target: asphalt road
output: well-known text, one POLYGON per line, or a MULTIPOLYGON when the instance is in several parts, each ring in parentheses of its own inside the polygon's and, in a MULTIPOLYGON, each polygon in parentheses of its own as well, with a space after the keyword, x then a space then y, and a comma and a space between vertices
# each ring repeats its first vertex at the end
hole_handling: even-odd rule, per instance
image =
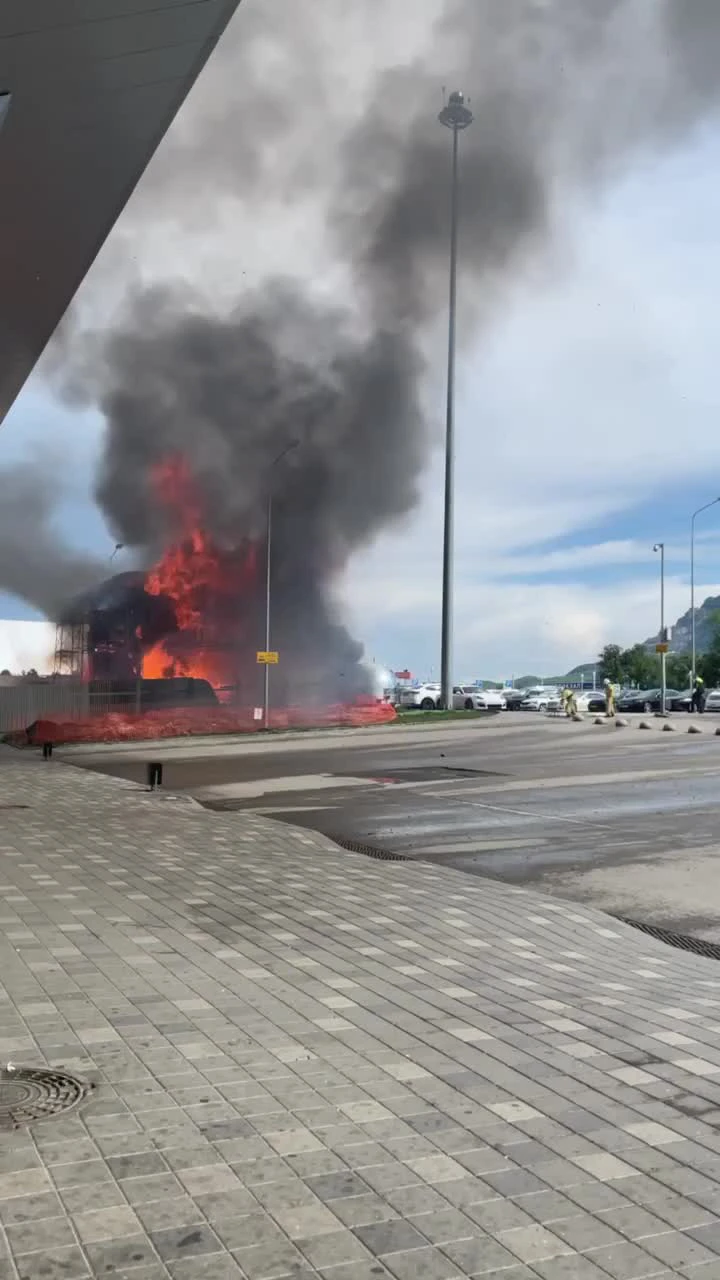
POLYGON ((77 765, 143 781, 150 759, 163 761, 165 789, 188 792, 210 807, 254 810, 322 831, 335 839, 450 866, 585 902, 615 914, 720 941, 720 738, 713 735, 720 719, 704 718, 702 735, 688 736, 689 717, 675 716, 676 733, 665 733, 656 719, 650 732, 640 732, 637 720, 627 729, 512 714, 459 725, 388 727, 356 731, 330 731, 265 739, 211 739, 101 748, 66 748, 56 754, 77 765))

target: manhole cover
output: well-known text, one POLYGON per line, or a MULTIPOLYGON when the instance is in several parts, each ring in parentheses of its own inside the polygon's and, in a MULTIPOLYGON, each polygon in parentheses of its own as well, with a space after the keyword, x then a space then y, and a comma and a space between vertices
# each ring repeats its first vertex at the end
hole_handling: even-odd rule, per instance
POLYGON ((51 1069, 15 1068, 10 1067, 0 1070, 0 1129, 12 1129, 64 1113, 78 1104, 87 1094, 91 1087, 67 1073, 51 1069))

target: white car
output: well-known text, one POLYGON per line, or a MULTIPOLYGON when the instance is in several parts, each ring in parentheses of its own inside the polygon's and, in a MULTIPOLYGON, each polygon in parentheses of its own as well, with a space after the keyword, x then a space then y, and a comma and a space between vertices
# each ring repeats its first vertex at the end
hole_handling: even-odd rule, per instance
POLYGON ((706 712, 720 712, 720 689, 711 689, 706 693, 704 708, 706 712))
POLYGON ((456 686, 453 690, 453 709, 496 711, 504 710, 506 706, 505 700, 499 690, 485 690, 472 686, 456 686))
POLYGON ((561 703, 560 697, 555 690, 538 691, 530 692, 521 705, 521 709, 525 710, 541 712, 556 711, 560 709, 561 703))
POLYGON ((434 710, 441 704, 442 692, 440 684, 427 683, 414 688, 401 689, 397 706, 407 709, 434 710))
POLYGON ((602 690, 587 690, 576 695, 576 703, 579 712, 605 712, 605 696, 602 690))

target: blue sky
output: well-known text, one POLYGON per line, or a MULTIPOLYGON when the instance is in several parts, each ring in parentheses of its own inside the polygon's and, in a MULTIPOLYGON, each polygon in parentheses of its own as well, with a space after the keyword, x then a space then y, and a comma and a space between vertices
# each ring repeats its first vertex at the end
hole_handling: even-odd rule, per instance
MULTIPOLYGON (((544 259, 536 262, 503 303, 481 341, 464 350, 459 370, 455 606, 455 668, 458 678, 551 672, 593 657, 606 641, 629 643, 652 633, 659 623, 659 565, 651 544, 667 544, 667 615, 671 621, 689 606, 688 550, 690 513, 720 493, 720 395, 715 360, 720 271, 720 129, 705 127, 669 156, 644 158, 612 187, 559 209, 557 236, 544 259)), ((337 597, 371 658, 427 676, 438 669, 442 469, 438 453, 423 478, 422 499, 413 516, 356 557, 336 586, 337 597)), ((0 468, 52 447, 63 456, 63 496, 57 519, 58 536, 109 558, 115 545, 92 501, 92 478, 103 440, 100 416, 60 406, 38 374, 28 384, 0 431, 0 468)), ((112 260, 115 281, 139 270, 132 205, 82 292, 93 301, 104 286, 103 261, 112 260)), ((720 504, 698 523, 697 598, 720 591, 720 504)), ((191 241, 206 275, 215 268, 219 288, 227 269, 227 256, 215 247, 238 235, 236 211, 219 209, 212 237, 195 221, 191 241)), ((254 211, 243 234, 260 228, 263 241, 248 248, 247 270, 255 272, 265 253, 274 266, 279 255, 296 256, 298 210, 292 209, 267 249, 268 222, 254 211)), ((188 258, 161 220, 145 236, 145 258, 164 277, 185 273, 188 258)), ((429 404, 442 426, 444 393, 444 335, 440 324, 429 404)), ((33 618, 22 601, 0 596, 0 617, 33 618)))

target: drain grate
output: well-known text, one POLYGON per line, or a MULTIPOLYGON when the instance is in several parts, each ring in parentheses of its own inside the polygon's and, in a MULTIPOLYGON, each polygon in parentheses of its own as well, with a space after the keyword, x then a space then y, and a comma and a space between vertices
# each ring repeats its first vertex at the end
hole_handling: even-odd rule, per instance
POLYGON ((51 1117, 62 1115, 82 1101, 92 1087, 64 1071, 41 1068, 7 1067, 0 1070, 0 1129, 14 1129, 51 1117))
POLYGON ((624 923, 673 947, 710 958, 720 959, 720 944, 711 942, 700 938, 681 934, 656 926, 623 917, 616 917, 624 923))
POLYGON ((374 859, 392 862, 407 862, 416 861, 411 857, 398 853, 393 852, 370 845, 330 835, 329 839, 342 848, 374 859))

